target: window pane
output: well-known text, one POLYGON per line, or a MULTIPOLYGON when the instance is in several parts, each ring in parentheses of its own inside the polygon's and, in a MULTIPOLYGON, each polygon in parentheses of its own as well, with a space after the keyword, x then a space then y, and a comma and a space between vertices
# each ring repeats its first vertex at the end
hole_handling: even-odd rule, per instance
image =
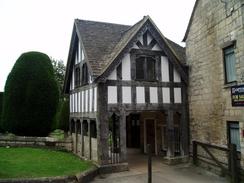
POLYGON ((144 74, 144 62, 145 58, 144 57, 140 57, 136 59, 136 79, 145 79, 144 74))
POLYGON ((230 143, 235 144, 236 144, 237 150, 239 151, 241 150, 240 143, 240 137, 239 128, 239 124, 237 123, 230 123, 229 126, 230 130, 229 128, 230 132, 229 130, 230 136, 230 143))
POLYGON ((155 80, 156 76, 155 78, 155 60, 153 58, 149 57, 147 57, 147 70, 148 68, 147 73, 148 78, 146 79, 151 80, 155 80))
POLYGON ((233 47, 229 47, 231 48, 228 48, 224 50, 225 58, 225 63, 226 77, 226 81, 227 83, 230 82, 236 81, 236 75, 235 62, 235 58, 234 51, 233 47))
POLYGON ((80 85, 80 69, 81 68, 77 67, 75 69, 75 85, 76 87, 80 85))
POLYGON ((82 70, 82 85, 84 85, 88 83, 88 72, 86 62, 84 65, 83 63, 82 70))

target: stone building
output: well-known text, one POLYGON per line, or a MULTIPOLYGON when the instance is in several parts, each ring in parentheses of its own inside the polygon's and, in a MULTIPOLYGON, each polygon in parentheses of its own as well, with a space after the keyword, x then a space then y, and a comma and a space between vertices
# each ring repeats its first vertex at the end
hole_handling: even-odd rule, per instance
POLYGON ((64 90, 70 97, 70 129, 74 143, 73 151, 78 155, 95 161, 102 165, 124 163, 126 164, 129 151, 133 149, 141 153, 147 153, 147 144, 151 144, 152 152, 156 155, 166 156, 169 160, 177 156, 183 157, 188 155, 188 132, 187 87, 188 77, 185 64, 185 50, 180 46, 166 38, 162 34, 151 19, 146 15, 144 18, 132 26, 82 20, 76 19, 74 24, 67 65, 64 90))
POLYGON ((194 7, 185 36, 187 64, 189 67, 189 85, 188 89, 189 101, 190 140, 197 140, 214 144, 226 146, 231 143, 235 143, 239 152, 244 156, 244 109, 243 104, 244 100, 243 95, 244 87, 241 85, 244 84, 244 0, 197 0, 194 7), (231 92, 239 92, 239 107, 235 104, 234 98, 232 98, 231 92))

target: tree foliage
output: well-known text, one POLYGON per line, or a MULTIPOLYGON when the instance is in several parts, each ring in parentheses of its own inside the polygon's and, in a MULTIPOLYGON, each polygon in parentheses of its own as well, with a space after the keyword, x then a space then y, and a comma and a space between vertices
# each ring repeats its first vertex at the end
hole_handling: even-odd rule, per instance
POLYGON ((69 104, 68 100, 66 96, 62 94, 63 87, 64 83, 65 73, 65 66, 62 60, 58 60, 51 58, 52 64, 53 65, 55 78, 58 84, 59 88, 60 96, 58 109, 53 122, 52 128, 53 130, 57 129, 61 129, 65 131, 69 130, 68 129, 69 121, 69 104))
POLYGON ((59 97, 58 87, 54 77, 53 67, 49 58, 47 55, 39 52, 28 52, 21 55, 16 62, 6 81, 4 98, 3 107, 2 126, 4 130, 18 135, 45 136, 50 132, 54 116, 56 112, 58 103, 59 97))
POLYGON ((52 58, 51 57, 52 66, 53 64, 54 74, 55 78, 58 84, 60 93, 61 93, 63 88, 65 75, 65 66, 62 60, 56 60, 52 58))
POLYGON ((4 131, 3 130, 1 127, 2 111, 3 99, 3 97, 4 93, 2 92, 0 92, 0 132, 4 131))
POLYGON ((55 117, 55 121, 53 125, 53 130, 57 129, 61 129, 67 132, 69 127, 69 99, 68 101, 67 97, 63 97, 65 98, 61 99, 59 105, 58 110, 55 117))

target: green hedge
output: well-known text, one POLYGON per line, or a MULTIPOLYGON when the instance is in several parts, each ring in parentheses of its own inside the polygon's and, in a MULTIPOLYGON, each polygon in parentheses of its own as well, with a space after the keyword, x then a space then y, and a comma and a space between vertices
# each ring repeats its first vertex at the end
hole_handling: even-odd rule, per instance
POLYGON ((59 105, 58 110, 56 114, 54 123, 53 128, 53 130, 57 129, 61 129, 67 132, 69 129, 69 100, 67 98, 63 98, 60 102, 59 105))
POLYGON ((3 130, 1 127, 2 111, 3 101, 3 94, 5 93, 1 92, 0 93, 0 133, 4 131, 3 130))
POLYGON ((41 136, 46 136, 50 132, 53 119, 56 112, 59 98, 59 93, 57 84, 54 78, 53 69, 50 59, 47 55, 39 52, 28 52, 21 55, 16 62, 6 81, 4 98, 3 103, 2 126, 4 130, 18 135, 41 136))

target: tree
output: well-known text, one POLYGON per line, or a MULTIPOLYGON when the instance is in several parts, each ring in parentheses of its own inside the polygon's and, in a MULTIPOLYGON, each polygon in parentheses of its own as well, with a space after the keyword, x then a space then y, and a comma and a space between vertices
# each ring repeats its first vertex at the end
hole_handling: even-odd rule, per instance
POLYGON ((62 60, 56 60, 52 58, 51 57, 52 66, 53 64, 54 74, 55 78, 59 86, 59 90, 61 94, 62 92, 64 82, 65 74, 65 70, 66 68, 62 60))
POLYGON ((56 113, 54 122, 53 126, 53 130, 57 129, 61 129, 67 132, 69 127, 69 99, 68 101, 67 97, 65 97, 61 100, 60 101, 57 113, 56 113))
POLYGON ((51 61, 47 55, 39 52, 28 52, 21 55, 16 62, 6 81, 4 97, 3 103, 2 126, 4 130, 18 135, 45 136, 50 132, 53 119, 57 109, 59 98, 59 93, 57 84, 54 77, 54 73, 51 61))
POLYGON ((3 95, 5 93, 1 92, 0 93, 0 132, 4 131, 3 130, 1 127, 2 111, 3 97, 3 95))
POLYGON ((69 130, 68 129, 69 113, 69 101, 67 97, 68 96, 63 95, 62 93, 65 75, 65 68, 64 64, 62 60, 56 60, 52 58, 51 57, 52 65, 53 65, 55 78, 58 84, 59 88, 60 95, 58 109, 55 116, 52 127, 53 130, 57 129, 61 129, 65 131, 69 130))

